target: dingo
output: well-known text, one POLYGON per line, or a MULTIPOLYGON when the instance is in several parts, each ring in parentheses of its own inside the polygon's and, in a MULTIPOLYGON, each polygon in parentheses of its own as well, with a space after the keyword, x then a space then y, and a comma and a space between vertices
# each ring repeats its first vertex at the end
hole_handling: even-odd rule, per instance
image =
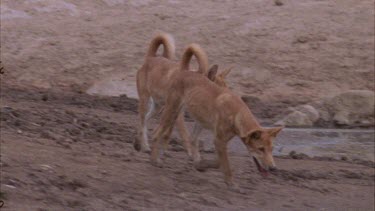
MULTIPOLYGON (((171 84, 172 84, 176 74, 180 73, 178 63, 173 61, 172 60, 175 54, 175 47, 173 39, 169 34, 163 33, 159 33, 151 42, 143 65, 137 73, 137 89, 139 97, 139 104, 140 126, 137 137, 134 143, 134 148, 137 150, 150 151, 147 135, 147 121, 156 113, 155 106, 160 106, 164 104, 169 92, 171 91, 171 84), (156 53, 160 45, 163 45, 163 56, 156 56, 156 53)), ((216 74, 219 66, 215 65, 208 70, 208 60, 204 51, 197 45, 190 48, 192 54, 194 54, 197 59, 199 67, 197 72, 202 75, 206 75, 213 81, 221 86, 226 86, 225 78, 231 70, 229 69, 219 74, 216 74)), ((184 121, 184 114, 182 111, 177 119, 176 124, 180 135, 183 140, 184 146, 189 156, 191 156, 191 145, 189 136, 184 121)))
MULTIPOLYGON (((193 49, 195 48, 196 44, 190 44, 184 53, 180 66, 179 74, 176 74, 170 87, 164 110, 162 114, 161 121, 156 129, 152 139, 151 163, 156 166, 162 167, 162 163, 160 159, 159 147, 162 142, 167 144, 174 125, 182 108, 186 109, 189 113, 197 122, 192 133, 193 151, 192 149, 194 164, 198 165, 201 161, 197 141, 197 136, 203 128, 209 129, 214 133, 215 139, 214 143, 218 158, 219 164, 224 174, 226 184, 230 187, 235 187, 232 178, 232 173, 229 164, 227 152, 227 144, 235 135, 239 136, 253 157, 258 169, 262 174, 266 174, 268 170, 276 168, 272 154, 273 141, 282 128, 262 128, 257 121, 248 107, 242 100, 242 99, 227 88, 218 86, 207 78, 195 72, 188 71, 193 49)), ((202 54, 196 54, 195 55, 202 56, 202 54)))

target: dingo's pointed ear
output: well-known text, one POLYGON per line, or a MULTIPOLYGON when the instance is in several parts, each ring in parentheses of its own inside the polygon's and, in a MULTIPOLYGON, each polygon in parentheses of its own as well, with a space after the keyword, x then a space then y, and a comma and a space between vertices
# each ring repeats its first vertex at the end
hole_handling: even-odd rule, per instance
POLYGON ((253 145, 254 141, 256 141, 260 139, 262 135, 262 133, 263 131, 259 129, 255 129, 257 130, 253 130, 249 132, 246 136, 240 138, 247 144, 252 145, 253 145))
POLYGON ((218 65, 214 65, 209 69, 208 74, 208 78, 212 81, 214 81, 216 75, 218 70, 218 65))
POLYGON ((261 130, 255 130, 251 132, 248 136, 249 136, 251 140, 257 140, 261 138, 262 132, 261 130))
POLYGON ((276 137, 276 135, 285 127, 278 127, 274 128, 268 129, 268 132, 271 136, 276 137))
POLYGON ((229 67, 231 68, 224 70, 226 71, 221 72, 220 75, 223 79, 224 78, 230 73, 233 68, 234 67, 229 67))

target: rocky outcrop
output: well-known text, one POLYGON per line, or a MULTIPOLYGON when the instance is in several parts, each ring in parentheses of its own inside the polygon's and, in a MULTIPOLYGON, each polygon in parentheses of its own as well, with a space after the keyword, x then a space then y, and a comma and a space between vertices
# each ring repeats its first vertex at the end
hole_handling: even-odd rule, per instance
POLYGON ((357 125, 374 125, 374 119, 375 99, 374 92, 367 90, 349 90, 351 91, 344 92, 324 101, 324 106, 331 115, 331 119, 335 125, 340 125, 344 126, 357 125))
POLYGON ((289 108, 292 112, 290 113, 282 119, 277 122, 276 121, 276 125, 286 126, 295 127, 309 127, 313 126, 315 122, 319 119, 320 116, 319 113, 313 106, 309 105, 304 105, 294 108, 289 108))
POLYGON ((373 127, 375 123, 374 113, 375 109, 375 96, 373 91, 365 90, 350 90, 325 99, 319 102, 316 102, 311 105, 304 105, 288 109, 292 111, 283 118, 274 124, 279 125, 294 127, 309 127, 313 126, 336 127, 373 127))

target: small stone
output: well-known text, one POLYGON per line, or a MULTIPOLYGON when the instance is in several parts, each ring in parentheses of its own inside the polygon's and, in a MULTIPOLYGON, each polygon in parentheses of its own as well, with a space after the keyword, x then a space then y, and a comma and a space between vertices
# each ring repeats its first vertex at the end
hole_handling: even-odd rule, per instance
POLYGON ((303 36, 297 38, 297 42, 302 43, 307 43, 308 39, 307 37, 303 36))
POLYGON ((74 117, 75 116, 75 112, 70 110, 65 110, 65 113, 74 117))
POLYGON ((49 131, 44 131, 40 134, 41 138, 56 140, 59 140, 59 136, 54 134, 55 133, 53 133, 49 131))
POLYGON ((66 143, 70 143, 69 144, 74 142, 72 139, 68 138, 64 138, 62 141, 66 143))
POLYGON ((51 166, 46 164, 42 164, 41 166, 40 164, 41 169, 46 171, 51 170, 52 170, 52 167, 51 166))
POLYGON ((47 101, 48 99, 48 94, 43 94, 41 99, 44 101, 47 101))
POLYGON ((282 6, 284 3, 280 0, 275 0, 274 2, 276 6, 282 6))
POLYGON ((17 127, 21 126, 21 121, 17 120, 14 122, 15 127, 16 126, 17 127))
POLYGON ((5 184, 4 186, 12 189, 16 189, 16 187, 12 185, 9 185, 5 184))
POLYGON ((293 150, 293 151, 290 152, 289 155, 292 159, 304 159, 309 157, 305 154, 303 153, 297 153, 297 152, 293 150))
POLYGON ((340 160, 341 159, 343 161, 347 161, 348 159, 349 158, 345 156, 341 156, 340 160))

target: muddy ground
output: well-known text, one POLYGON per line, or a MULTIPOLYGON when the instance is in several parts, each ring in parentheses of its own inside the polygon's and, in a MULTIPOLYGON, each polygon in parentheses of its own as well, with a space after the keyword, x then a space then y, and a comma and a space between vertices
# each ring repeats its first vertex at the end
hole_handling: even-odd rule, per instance
MULTIPOLYGON (((265 179, 260 175, 249 157, 232 154, 230 158, 235 174, 235 181, 244 189, 244 195, 227 189, 223 181, 222 173, 214 168, 201 173, 195 170, 175 136, 173 139, 169 155, 164 159, 165 168, 158 168, 150 165, 148 154, 134 152, 132 144, 135 136, 137 123, 136 100, 123 97, 95 97, 80 93, 16 87, 3 84, 1 90, 1 197, 6 205, 1 209, 18 211, 27 210, 260 210, 372 210, 374 205, 374 164, 370 162, 353 162, 322 159, 294 159, 286 157, 275 158, 280 169, 265 179)), ((213 159, 215 154, 211 152, 202 152, 205 159, 213 159)))

